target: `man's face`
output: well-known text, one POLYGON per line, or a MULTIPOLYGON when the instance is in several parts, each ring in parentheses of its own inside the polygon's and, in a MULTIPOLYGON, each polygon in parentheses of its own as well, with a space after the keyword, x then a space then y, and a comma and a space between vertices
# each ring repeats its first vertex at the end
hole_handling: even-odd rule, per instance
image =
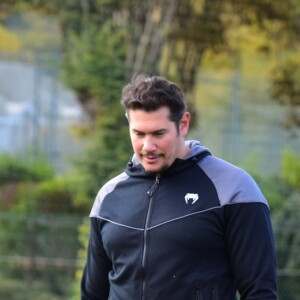
POLYGON ((169 108, 163 107, 154 112, 147 112, 143 110, 129 110, 129 123, 130 135, 133 149, 146 171, 150 173, 160 173, 169 167, 173 163, 176 158, 182 158, 186 155, 188 150, 185 145, 184 138, 188 131, 190 116, 189 112, 185 112, 177 129, 175 123, 169 119, 170 112, 169 108))

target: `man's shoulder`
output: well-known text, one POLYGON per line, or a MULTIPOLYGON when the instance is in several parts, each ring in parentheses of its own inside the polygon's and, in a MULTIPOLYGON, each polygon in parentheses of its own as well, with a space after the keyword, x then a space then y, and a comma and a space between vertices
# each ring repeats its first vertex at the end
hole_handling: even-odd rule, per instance
POLYGON ((253 178, 248 172, 241 168, 229 162, 217 157, 213 156, 209 156, 199 163, 200 166, 211 180, 213 183, 217 191, 222 205, 229 204, 239 203, 256 202, 261 202, 267 204, 267 202, 256 182, 253 178))
POLYGON ((102 204, 103 200, 104 200, 106 195, 112 192, 117 186, 119 182, 126 180, 129 176, 124 172, 122 172, 122 173, 114 177, 105 183, 100 189, 96 196, 90 215, 90 217, 94 217, 97 216, 102 204))
POLYGON ((129 176, 124 172, 123 172, 112 178, 103 185, 100 190, 99 193, 102 192, 110 192, 111 189, 114 189, 117 184, 122 181, 126 180, 129 176))

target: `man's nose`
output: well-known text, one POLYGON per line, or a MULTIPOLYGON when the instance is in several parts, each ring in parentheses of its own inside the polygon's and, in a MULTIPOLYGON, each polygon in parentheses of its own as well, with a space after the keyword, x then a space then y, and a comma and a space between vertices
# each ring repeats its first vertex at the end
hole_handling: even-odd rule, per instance
POLYGON ((154 138, 150 136, 146 136, 144 140, 143 146, 143 150, 147 151, 148 152, 156 150, 155 138, 154 140, 154 138))

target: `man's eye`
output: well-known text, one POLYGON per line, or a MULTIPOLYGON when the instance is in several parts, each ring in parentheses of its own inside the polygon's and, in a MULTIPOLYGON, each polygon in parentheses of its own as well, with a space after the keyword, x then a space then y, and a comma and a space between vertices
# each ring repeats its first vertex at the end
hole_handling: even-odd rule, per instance
POLYGON ((155 135, 158 136, 162 136, 166 133, 164 132, 156 132, 155 135))
POLYGON ((144 136, 144 134, 140 132, 135 132, 135 135, 140 137, 144 136))

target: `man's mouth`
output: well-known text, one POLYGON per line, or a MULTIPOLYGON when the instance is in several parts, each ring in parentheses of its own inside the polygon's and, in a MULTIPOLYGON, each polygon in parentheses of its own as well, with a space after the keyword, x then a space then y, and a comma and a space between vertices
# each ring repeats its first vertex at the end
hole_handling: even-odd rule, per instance
POLYGON ((143 159, 147 161, 148 163, 152 163, 152 164, 158 161, 162 156, 163 155, 158 154, 156 154, 152 155, 154 154, 148 155, 150 154, 144 154, 146 155, 142 155, 143 159))

